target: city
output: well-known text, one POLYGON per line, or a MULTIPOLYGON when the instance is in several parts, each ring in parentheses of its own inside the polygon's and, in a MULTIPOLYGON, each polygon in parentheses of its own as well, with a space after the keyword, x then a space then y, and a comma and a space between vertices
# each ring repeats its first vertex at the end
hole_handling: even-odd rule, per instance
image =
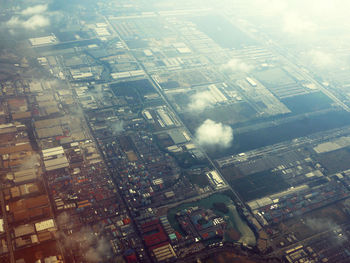
POLYGON ((261 9, 251 10, 253 5, 265 1, 204 1, 199 6, 198 1, 103 0, 99 1, 37 1, 0 1, 0 184, 0 261, 13 263, 98 262, 344 262, 350 262, 350 115, 350 93, 346 90, 350 85, 350 45, 346 36, 333 52, 349 64, 321 64, 320 53, 331 45, 327 38, 318 45, 316 64, 303 56, 311 43, 281 37, 274 22, 260 23, 261 9))

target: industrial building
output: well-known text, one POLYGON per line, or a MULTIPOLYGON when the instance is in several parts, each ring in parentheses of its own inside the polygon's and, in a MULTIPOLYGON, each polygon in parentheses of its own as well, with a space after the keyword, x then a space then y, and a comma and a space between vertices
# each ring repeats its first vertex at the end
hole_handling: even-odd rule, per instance
POLYGON ((217 171, 215 170, 213 170, 208 172, 207 171, 206 175, 210 183, 215 190, 219 190, 227 188, 228 186, 224 181, 217 171))
POLYGON ((55 35, 53 34, 51 34, 51 35, 43 37, 34 38, 30 38, 29 41, 33 47, 35 47, 45 45, 54 44, 58 42, 58 41, 55 35))
POLYGON ((62 145, 58 147, 43 150, 42 152, 44 164, 46 171, 51 171, 57 169, 64 168, 69 166, 69 163, 65 154, 62 145))

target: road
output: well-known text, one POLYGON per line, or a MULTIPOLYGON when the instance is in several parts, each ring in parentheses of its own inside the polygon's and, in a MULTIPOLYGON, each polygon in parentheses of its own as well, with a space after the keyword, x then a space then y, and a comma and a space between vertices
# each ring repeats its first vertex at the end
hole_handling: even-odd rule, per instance
POLYGON ((157 209, 170 208, 176 207, 184 203, 196 202, 197 201, 203 199, 212 195, 216 193, 219 193, 224 191, 230 188, 225 188, 223 189, 211 192, 205 193, 189 198, 179 201, 171 203, 168 204, 163 206, 157 207, 157 209))

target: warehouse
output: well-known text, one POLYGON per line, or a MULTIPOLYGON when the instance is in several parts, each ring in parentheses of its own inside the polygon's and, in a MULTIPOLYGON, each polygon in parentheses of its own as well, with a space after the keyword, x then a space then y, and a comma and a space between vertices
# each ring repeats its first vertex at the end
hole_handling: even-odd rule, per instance
POLYGON ((207 175, 209 181, 214 188, 216 190, 221 189, 227 187, 227 185, 223 180, 221 176, 219 175, 217 171, 214 170, 207 173, 206 172, 206 177, 207 175))
POLYGON ((57 169, 64 168, 69 166, 69 163, 64 153, 63 146, 58 146, 60 147, 56 147, 48 149, 42 151, 44 163, 45 167, 47 171, 51 171, 57 169))
POLYGON ((56 36, 52 34, 52 35, 43 37, 33 38, 28 39, 33 47, 38 46, 52 44, 54 44, 58 42, 56 36))

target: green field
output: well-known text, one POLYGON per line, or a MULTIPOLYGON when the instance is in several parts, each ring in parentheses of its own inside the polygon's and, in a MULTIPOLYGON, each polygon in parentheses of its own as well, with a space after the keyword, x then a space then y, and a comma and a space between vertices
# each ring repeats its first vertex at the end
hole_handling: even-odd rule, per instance
POLYGON ((257 72, 254 74, 257 79, 265 86, 270 87, 274 87, 287 85, 295 82, 285 71, 279 68, 273 68, 269 69, 257 72))
POLYGON ((327 96, 324 93, 320 92, 313 92, 315 93, 311 93, 304 95, 295 96, 283 99, 280 101, 283 103, 291 110, 293 114, 298 114, 310 112, 330 108, 333 101, 327 96))
POLYGON ((240 48, 251 45, 255 45, 255 41, 237 28, 227 20, 225 18, 218 15, 207 15, 205 16, 195 17, 191 20, 197 25, 198 29, 205 33, 211 38, 218 44, 224 48, 240 48))
POLYGON ((261 172, 250 175, 236 179, 233 179, 227 176, 226 178, 234 189, 236 190, 245 201, 256 199, 271 194, 282 191, 291 186, 280 176, 267 171, 264 172, 261 172))
POLYGON ((204 174, 189 174, 191 175, 187 175, 187 176, 192 184, 195 184, 199 186, 200 187, 204 187, 209 185, 209 182, 206 175, 204 174))

